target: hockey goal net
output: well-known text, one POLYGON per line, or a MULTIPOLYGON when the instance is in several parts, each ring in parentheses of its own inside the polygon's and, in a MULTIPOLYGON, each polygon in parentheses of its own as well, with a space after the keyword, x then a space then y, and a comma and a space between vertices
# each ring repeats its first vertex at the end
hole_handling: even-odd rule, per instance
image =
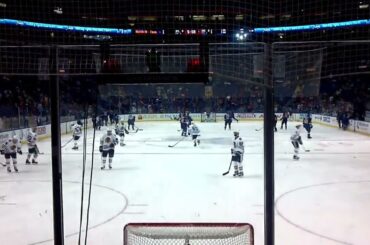
POLYGON ((124 245, 252 245, 254 240, 253 238, 254 234, 252 225, 245 223, 164 223, 132 223, 126 225, 124 229, 124 245))
POLYGON ((201 114, 201 122, 216 122, 216 113, 210 112, 205 112, 201 114))

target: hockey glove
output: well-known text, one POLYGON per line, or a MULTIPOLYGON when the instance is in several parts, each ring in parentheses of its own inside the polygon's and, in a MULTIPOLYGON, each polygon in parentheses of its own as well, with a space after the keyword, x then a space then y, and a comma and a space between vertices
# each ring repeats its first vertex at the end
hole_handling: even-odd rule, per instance
POLYGON ((4 150, 0 150, 0 154, 3 155, 4 155, 4 150))
POLYGON ((103 152, 103 146, 99 146, 99 151, 102 152, 103 152))
POLYGON ((111 143, 110 146, 112 148, 114 148, 115 144, 113 143, 111 143))
POLYGON ((16 152, 21 155, 23 154, 22 151, 22 150, 21 151, 20 149, 16 152))
POLYGON ((234 154, 234 149, 231 149, 231 154, 234 154))

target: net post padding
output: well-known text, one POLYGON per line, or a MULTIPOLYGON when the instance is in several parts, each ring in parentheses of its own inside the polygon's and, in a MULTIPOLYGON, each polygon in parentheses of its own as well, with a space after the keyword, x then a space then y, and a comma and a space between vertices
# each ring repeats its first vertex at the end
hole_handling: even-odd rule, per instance
POLYGON ((128 223, 124 229, 124 245, 134 245, 145 244, 138 241, 142 238, 149 239, 157 242, 156 244, 163 244, 157 241, 163 240, 173 240, 188 241, 190 242, 196 240, 198 244, 215 244, 214 242, 219 241, 224 243, 228 241, 228 239, 233 239, 237 237, 241 237, 237 243, 227 243, 231 245, 252 245, 254 240, 254 233, 253 226, 247 223, 128 223), (138 243, 135 242, 135 239, 130 239, 134 236, 137 237, 138 243), (206 241, 212 241, 212 243, 207 243, 206 241), (204 240, 204 243, 200 242, 204 240))

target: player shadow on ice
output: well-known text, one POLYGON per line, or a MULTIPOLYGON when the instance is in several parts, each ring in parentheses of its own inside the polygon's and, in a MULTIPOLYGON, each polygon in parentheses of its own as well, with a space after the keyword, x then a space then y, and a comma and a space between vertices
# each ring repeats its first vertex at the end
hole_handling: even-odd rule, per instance
POLYGON ((141 169, 138 167, 116 167, 113 165, 112 169, 107 168, 107 167, 103 170, 100 169, 100 166, 96 167, 94 167, 94 169, 97 168, 100 170, 98 171, 109 171, 107 172, 114 171, 112 172, 119 171, 137 171, 141 169))
POLYGON ((263 177, 263 175, 259 174, 245 174, 245 172, 243 177, 234 177, 232 172, 231 172, 227 175, 223 176, 221 172, 220 174, 214 173, 210 173, 206 174, 207 177, 214 178, 222 178, 239 179, 262 179, 263 177))

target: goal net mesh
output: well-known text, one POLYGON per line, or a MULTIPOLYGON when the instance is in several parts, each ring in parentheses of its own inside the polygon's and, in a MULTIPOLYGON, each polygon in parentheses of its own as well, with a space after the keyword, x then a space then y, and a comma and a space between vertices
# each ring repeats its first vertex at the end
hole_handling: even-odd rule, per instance
POLYGON ((208 223, 210 224, 129 224, 126 226, 124 231, 125 235, 125 245, 203 245, 249 245, 253 244, 253 227, 248 224, 214 224, 208 223))
POLYGON ((216 113, 212 112, 205 112, 201 114, 201 122, 214 122, 218 121, 216 119, 216 113))

